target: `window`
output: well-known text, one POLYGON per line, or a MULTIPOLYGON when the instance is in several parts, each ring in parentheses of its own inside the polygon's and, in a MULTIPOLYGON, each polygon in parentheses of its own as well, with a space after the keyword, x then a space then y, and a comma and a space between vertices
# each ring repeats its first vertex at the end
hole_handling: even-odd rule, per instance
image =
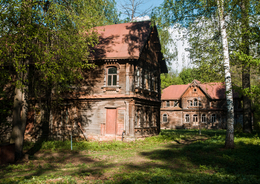
POLYGON ((199 107, 202 107, 202 104, 200 100, 199 103, 199 107))
POLYGON ((211 116, 211 122, 214 123, 216 122, 216 116, 217 115, 213 114, 211 116))
POLYGON ((111 67, 109 68, 108 69, 108 80, 107 85, 110 86, 116 86, 117 84, 117 68, 115 67, 111 67))
POLYGON ((193 106, 193 103, 190 99, 189 104, 191 106, 193 106))
POLYGON ((174 101, 174 107, 178 106, 178 101, 174 101))
POLYGON ((194 101, 194 106, 198 106, 198 100, 196 98, 194 101))
POLYGON ((197 91, 195 87, 193 90, 195 93, 197 91))
POLYGON ((189 123, 190 121, 190 117, 188 113, 187 115, 186 113, 185 118, 186 123, 189 123))
POLYGON ((167 118, 167 114, 163 114, 163 122, 167 122, 168 116, 167 118))
POLYGON ((198 117, 195 113, 195 115, 193 115, 193 122, 198 122, 198 117))
POLYGON ((140 84, 140 71, 138 67, 136 70, 136 87, 141 87, 140 84))
POLYGON ((166 107, 170 107, 170 101, 166 101, 166 107))
POLYGON ((204 114, 203 113, 201 119, 202 123, 206 123, 207 119, 206 120, 206 115, 204 114))
POLYGON ((145 73, 144 76, 144 83, 145 89, 149 89, 149 84, 148 83, 149 79, 147 70, 145 70, 144 73, 145 73))

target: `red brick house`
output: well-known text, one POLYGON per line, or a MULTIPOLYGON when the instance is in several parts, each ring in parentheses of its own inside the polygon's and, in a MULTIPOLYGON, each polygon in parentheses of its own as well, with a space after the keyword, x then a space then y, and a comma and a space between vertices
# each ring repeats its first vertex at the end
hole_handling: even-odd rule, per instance
MULTIPOLYGON (((52 139, 69 139, 71 134, 75 137, 85 137, 86 139, 105 140, 121 140, 122 133, 124 132, 125 139, 133 139, 144 136, 149 136, 158 134, 160 130, 160 110, 161 100, 160 77, 160 73, 167 73, 167 67, 162 55, 160 43, 156 26, 152 26, 150 21, 118 24, 93 28, 99 33, 99 44, 93 48, 89 62, 94 63, 97 67, 93 69, 86 69, 83 74, 85 78, 80 83, 80 85, 71 86, 73 91, 64 95, 64 99, 58 108, 52 109, 49 124, 49 137, 52 139)), ((37 109, 37 104, 29 114, 28 125, 25 134, 26 138, 33 141, 37 140, 41 134, 41 117, 44 113, 43 110, 37 109)))
MULTIPOLYGON (((166 88, 162 91, 161 118, 161 128, 198 128, 200 122, 202 127, 209 128, 225 128, 226 124, 226 108, 225 85, 222 83, 200 83, 200 81, 195 80, 191 83, 186 85, 173 85, 166 88)), ((235 123, 242 122, 242 116, 241 99, 235 92, 234 99, 235 119, 235 123)))

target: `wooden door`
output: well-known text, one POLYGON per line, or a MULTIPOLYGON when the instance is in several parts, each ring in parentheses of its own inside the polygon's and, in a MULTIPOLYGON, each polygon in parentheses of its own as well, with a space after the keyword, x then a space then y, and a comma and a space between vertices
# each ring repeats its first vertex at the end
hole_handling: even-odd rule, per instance
POLYGON ((117 113, 117 109, 107 109, 106 114, 106 134, 116 134, 116 127, 117 113))

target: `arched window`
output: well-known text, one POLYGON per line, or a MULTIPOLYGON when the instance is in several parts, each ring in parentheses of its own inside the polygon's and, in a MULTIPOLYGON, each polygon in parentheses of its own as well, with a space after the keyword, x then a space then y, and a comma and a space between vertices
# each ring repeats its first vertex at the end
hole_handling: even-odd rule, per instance
POLYGON ((107 85, 110 86, 116 86, 117 84, 117 68, 115 67, 111 67, 109 68, 108 69, 108 78, 107 85))
POLYGON ((194 114, 196 115, 193 115, 193 122, 198 122, 198 115, 194 114))
POLYGON ((217 115, 213 114, 211 116, 211 122, 214 123, 216 122, 216 116, 217 115))
POLYGON ((190 118, 189 114, 186 114, 185 117, 185 122, 188 123, 190 122, 190 118))
POLYGON ((202 123, 206 123, 207 122, 206 115, 204 114, 202 114, 201 121, 202 123))
POLYGON ((167 122, 168 121, 168 117, 167 114, 163 114, 163 122, 167 122))
POLYGON ((196 99, 194 99, 194 105, 195 107, 198 106, 198 100, 196 99))

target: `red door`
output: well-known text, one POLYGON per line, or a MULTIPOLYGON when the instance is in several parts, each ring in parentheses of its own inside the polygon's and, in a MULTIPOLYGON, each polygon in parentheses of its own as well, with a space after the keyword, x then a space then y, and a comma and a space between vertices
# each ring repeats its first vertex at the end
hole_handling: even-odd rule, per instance
POLYGON ((116 120, 117 110, 115 109, 107 109, 106 114, 106 134, 116 134, 116 120))

